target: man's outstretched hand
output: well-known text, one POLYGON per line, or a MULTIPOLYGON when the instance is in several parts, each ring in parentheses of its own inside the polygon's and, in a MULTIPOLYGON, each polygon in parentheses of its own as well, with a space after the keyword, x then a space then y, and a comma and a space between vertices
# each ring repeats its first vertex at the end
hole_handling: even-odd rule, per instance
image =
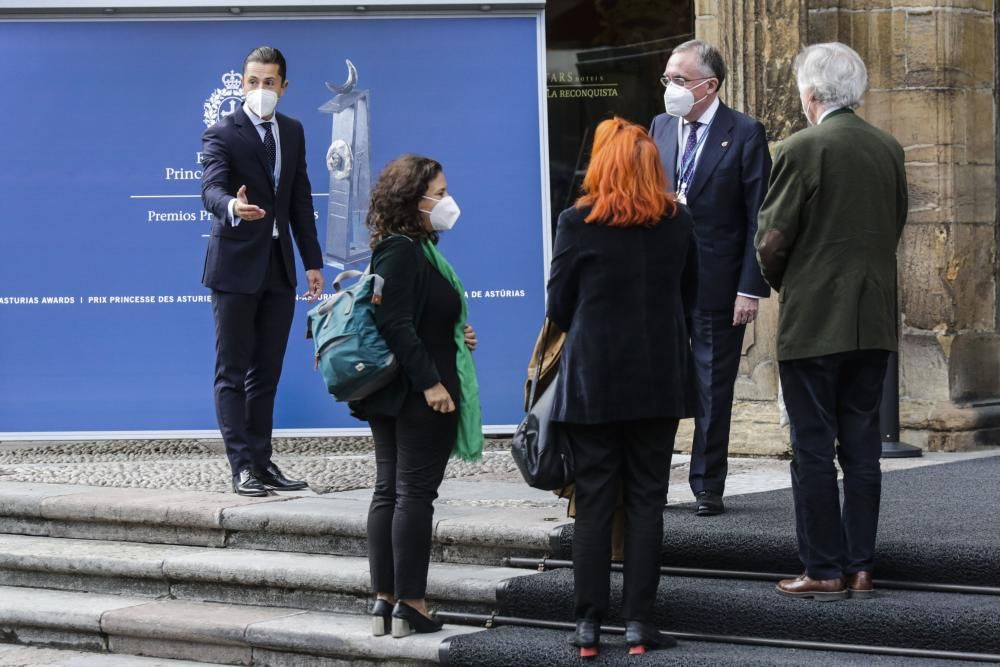
POLYGON ((266 214, 265 210, 255 205, 249 204, 246 193, 246 186, 242 185, 236 195, 236 203, 234 207, 234 212, 236 216, 243 220, 254 221, 262 219, 266 214))

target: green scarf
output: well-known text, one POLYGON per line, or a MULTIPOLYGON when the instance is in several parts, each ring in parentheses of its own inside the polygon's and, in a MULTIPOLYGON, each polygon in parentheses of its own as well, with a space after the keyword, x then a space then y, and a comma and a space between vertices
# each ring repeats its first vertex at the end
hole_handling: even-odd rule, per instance
POLYGON ((468 310, 464 287, 451 265, 430 241, 424 240, 421 245, 425 256, 431 264, 451 285, 458 292, 461 302, 461 314, 455 328, 455 340, 457 348, 456 366, 460 385, 461 396, 455 401, 459 411, 459 423, 457 436, 452 455, 463 460, 472 461, 481 459, 484 442, 482 431, 479 387, 475 368, 471 352, 465 344, 464 328, 467 318, 468 310))

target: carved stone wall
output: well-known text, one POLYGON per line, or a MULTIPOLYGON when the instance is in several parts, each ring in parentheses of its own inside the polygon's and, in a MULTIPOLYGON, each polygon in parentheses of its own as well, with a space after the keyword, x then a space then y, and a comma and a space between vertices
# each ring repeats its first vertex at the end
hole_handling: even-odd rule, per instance
POLYGON ((997 15, 993 0, 953 0, 946 2, 901 3, 888 1, 846 2, 842 0, 809 10, 809 42, 841 40, 860 52, 869 67, 870 89, 861 112, 869 121, 893 134, 906 148, 911 213, 899 248, 900 306, 903 328, 900 365, 903 426, 918 443, 934 449, 962 449, 1000 442, 1000 338, 997 334, 997 212, 996 65, 997 15))
MULTIPOLYGON (((909 221, 899 248, 900 309, 903 326, 900 359, 902 427, 907 441, 932 449, 961 449, 1000 444, 1000 317, 998 281, 998 191, 997 154, 998 9, 994 0, 700 0, 696 5, 696 34, 720 47, 733 73, 723 87, 723 98, 734 107, 763 120, 772 141, 781 140, 803 125, 791 64, 802 44, 840 40, 858 51, 868 66, 871 86, 860 112, 868 121, 892 133, 905 147, 910 194, 909 221)), ((772 299, 764 303, 753 331, 748 331, 737 398, 770 401, 775 397, 774 341, 777 303, 772 299)), ((758 408, 762 420, 775 418, 776 410, 768 403, 758 408)), ((734 434, 733 450, 743 447, 734 434)))

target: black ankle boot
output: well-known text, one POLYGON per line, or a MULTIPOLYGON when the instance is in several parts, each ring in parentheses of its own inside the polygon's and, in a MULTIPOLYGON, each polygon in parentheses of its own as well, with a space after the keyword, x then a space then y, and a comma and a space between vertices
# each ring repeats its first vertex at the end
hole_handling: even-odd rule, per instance
POLYGON ((593 619, 577 619, 575 633, 571 641, 571 644, 580 648, 580 657, 596 657, 598 654, 598 649, 600 638, 600 621, 593 619))
POLYGON ((632 650, 640 647, 644 649, 669 648, 676 646, 676 640, 671 636, 662 634, 654 624, 644 621, 626 621, 625 641, 630 648, 630 653, 636 653, 632 650))
POLYGON ((398 601, 392 611, 392 624, 391 631, 393 638, 402 638, 414 633, 432 633, 442 630, 443 624, 425 616, 417 610, 401 601, 398 601))

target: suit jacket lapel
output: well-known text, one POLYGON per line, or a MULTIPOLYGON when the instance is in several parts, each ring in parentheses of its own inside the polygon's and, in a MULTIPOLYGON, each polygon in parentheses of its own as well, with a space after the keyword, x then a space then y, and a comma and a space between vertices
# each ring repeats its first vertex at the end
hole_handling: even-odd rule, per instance
POLYGON ((273 187, 273 177, 260 135, 253 123, 242 110, 242 108, 238 108, 233 114, 235 123, 239 129, 240 136, 246 141, 250 148, 257 156, 264 171, 267 175, 269 181, 273 187))
POLYGON ((709 129, 709 134, 705 141, 702 151, 695 168, 695 173, 687 195, 688 201, 695 201, 701 190, 732 143, 732 131, 734 126, 732 114, 728 107, 721 103, 719 107, 709 129))
POLYGON ((677 128, 678 118, 669 115, 662 134, 663 140, 662 159, 666 173, 668 186, 668 190, 672 192, 676 191, 677 149, 678 151, 677 128))
POLYGON ((280 146, 282 161, 278 181, 278 190, 282 185, 290 174, 294 173, 294 169, 292 159, 293 153, 297 155, 294 149, 298 147, 294 144, 296 137, 284 116, 276 113, 275 119, 279 127, 280 146))

